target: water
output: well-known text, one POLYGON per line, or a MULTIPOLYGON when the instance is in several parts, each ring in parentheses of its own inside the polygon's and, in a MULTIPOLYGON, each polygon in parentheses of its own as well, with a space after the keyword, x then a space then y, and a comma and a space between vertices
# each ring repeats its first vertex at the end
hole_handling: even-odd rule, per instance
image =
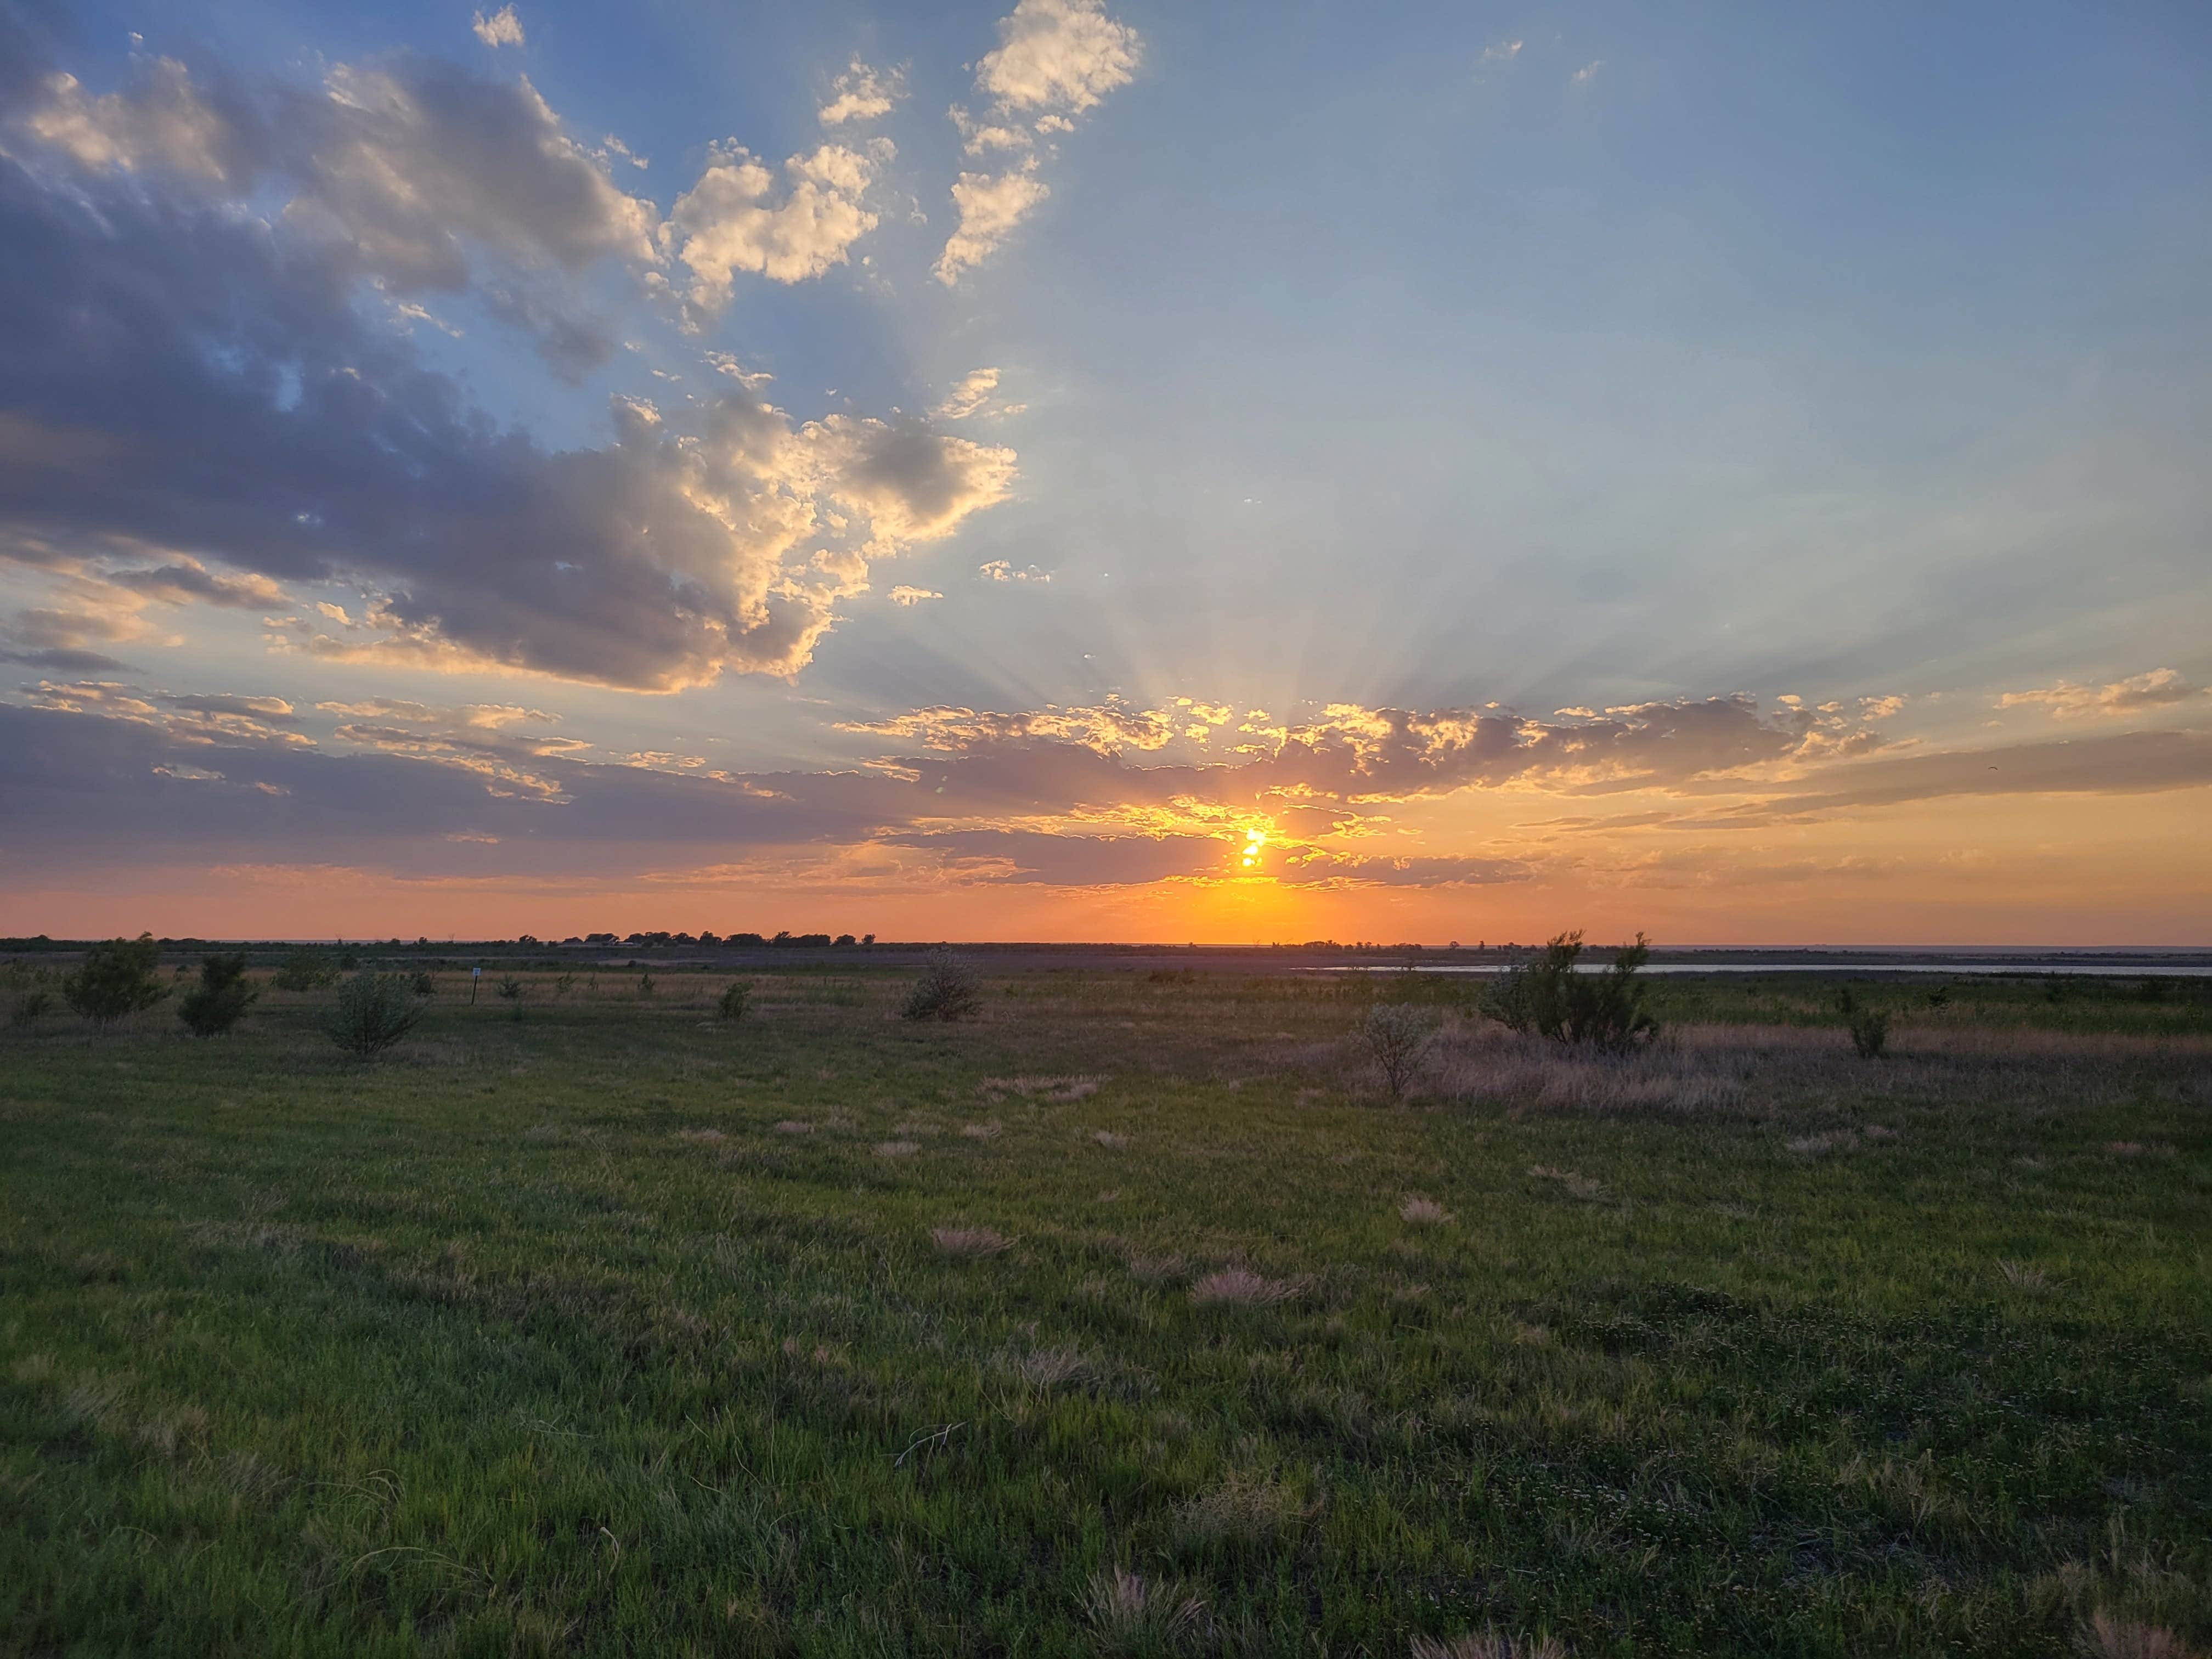
MULTIPOLYGON (((2212 978, 2212 963, 2115 965, 2107 963, 2073 964, 2051 962, 1936 963, 1870 960, 1863 962, 1799 963, 1661 963, 1646 964, 1640 971, 1646 975, 1728 974, 1852 973, 1931 974, 1961 976, 1989 975, 2141 978, 2212 978)), ((1412 972, 1490 976, 1507 971, 1504 964, 1389 963, 1328 966, 1316 971, 1352 973, 1412 972)), ((1577 963, 1577 973, 1595 974, 1609 971, 1609 963, 1577 963)))

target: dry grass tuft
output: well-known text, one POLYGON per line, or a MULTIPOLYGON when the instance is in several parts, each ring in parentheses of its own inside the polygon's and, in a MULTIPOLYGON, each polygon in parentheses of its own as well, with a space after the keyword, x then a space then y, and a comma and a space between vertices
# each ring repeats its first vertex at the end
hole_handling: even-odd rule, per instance
POLYGON ((943 1254, 957 1259, 981 1259, 1001 1254, 1011 1247, 1012 1241, 989 1227, 939 1227, 933 1230, 931 1237, 937 1249, 943 1254))
POLYGON ((1084 1099, 1097 1093, 1105 1079, 1083 1076, 1018 1076, 986 1079, 977 1085, 978 1092, 992 1098, 1010 1094, 1026 1099, 1040 1098, 1063 1103, 1084 1099))
POLYGON ((919 1143, 905 1139, 889 1139, 877 1144, 873 1149, 877 1155, 887 1158, 902 1158, 913 1156, 921 1150, 919 1143))
POLYGON ((2081 1644, 2085 1653, 2097 1659, 2199 1659, 2199 1653, 2167 1629, 2139 1621, 2120 1619, 2101 1611, 2094 1615, 2083 1634, 2081 1644))
POLYGON ((726 1139, 723 1131, 711 1127, 679 1129, 676 1135, 679 1140, 700 1144, 710 1144, 721 1142, 726 1139))
POLYGON ((1186 1552, 1201 1552, 1217 1548, 1254 1549, 1278 1543, 1320 1511, 1318 1504, 1309 1505, 1291 1485, 1233 1471, 1220 1484, 1177 1508, 1174 1536, 1176 1546, 1186 1552))
POLYGON ((1401 1205, 1399 1212, 1403 1220, 1414 1225, 1438 1225, 1449 1223, 1454 1218, 1451 1212, 1432 1200, 1409 1194, 1401 1205))
POLYGON ((1172 1582, 1147 1578, 1121 1568, 1092 1577, 1085 1596, 1085 1616, 1103 1654, 1133 1655, 1154 1652, 1174 1645, 1199 1632, 1206 1620, 1204 1601, 1172 1582))
POLYGON ((2043 1271, 2026 1263, 2008 1260, 2000 1260, 1996 1265, 2007 1282, 2015 1288, 2028 1291, 2040 1291, 2048 1287, 2050 1280, 2043 1271))
POLYGON ((1202 1306, 1220 1305, 1264 1306, 1278 1304, 1297 1297, 1304 1287, 1296 1280, 1273 1280, 1238 1267, 1208 1273, 1191 1286, 1191 1300, 1202 1306))
POLYGON ((1131 1277, 1144 1285, 1157 1285, 1176 1282, 1187 1277, 1190 1269, 1188 1261, 1180 1255, 1152 1256, 1133 1253, 1127 1259, 1127 1269, 1131 1277))
POLYGON ((1553 1182, 1571 1196, 1581 1202, 1601 1203, 1609 1200, 1609 1189, 1601 1182, 1571 1170, 1555 1169, 1542 1165, 1531 1165, 1528 1171, 1531 1176, 1553 1182))
POLYGON ((1000 1126, 994 1124, 969 1123, 963 1126, 960 1131, 961 1135, 965 1138, 976 1140, 986 1140, 996 1138, 1001 1132, 1000 1126))
POLYGON ((1832 1152, 1850 1150, 1856 1146, 1857 1137, 1852 1131, 1839 1130, 1793 1138, 1785 1142, 1785 1150, 1798 1155, 1814 1158, 1824 1157, 1832 1152))
POLYGON ((1097 1375, 1097 1366, 1077 1348, 1056 1347, 1004 1354, 1000 1362, 1031 1387, 1047 1390, 1085 1382, 1097 1375))
POLYGON ((1100 1146, 1111 1150, 1119 1150, 1126 1148, 1129 1143, 1127 1137, 1109 1130, 1099 1129, 1091 1133, 1091 1139, 1100 1146))
POLYGON ((814 1133, 814 1127, 811 1122, 788 1119, 777 1121, 773 1127, 773 1132, 786 1134, 810 1134, 814 1133))
POLYGON ((1410 1659, 1571 1659, 1570 1650, 1559 1639, 1550 1637, 1515 1638, 1491 1629, 1452 1638, 1413 1638, 1408 1649, 1410 1659))

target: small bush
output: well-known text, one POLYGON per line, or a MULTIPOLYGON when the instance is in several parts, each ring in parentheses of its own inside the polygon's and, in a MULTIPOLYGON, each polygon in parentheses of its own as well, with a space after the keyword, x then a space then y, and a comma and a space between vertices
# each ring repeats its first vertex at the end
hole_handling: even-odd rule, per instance
POLYGON ((9 1024, 19 1028, 34 1024, 52 1006, 51 972, 44 969, 29 970, 12 967, 1 976, 10 994, 9 1024))
POLYGON ((410 977, 410 986, 413 994, 419 998, 428 998, 434 995, 435 991, 435 979, 428 970, 416 970, 410 977))
POLYGON ((244 980, 248 959, 243 952, 207 956, 200 963, 198 985, 186 994, 179 1005, 179 1017, 194 1036, 204 1038, 229 1031, 258 995, 244 980))
POLYGON ((1649 959, 1650 945, 1643 934, 1619 951, 1611 968, 1602 974, 1577 974, 1575 966, 1584 947, 1580 932, 1556 935, 1536 961, 1516 965, 1486 987, 1480 1005, 1482 1012, 1518 1032, 1530 1032, 1567 1044, 1588 1044, 1613 1053, 1625 1052, 1656 1036, 1658 1023, 1643 1008, 1644 985, 1636 976, 1649 959))
POLYGON ((975 1017, 981 1011, 981 988, 972 964, 956 953, 943 948, 932 951, 921 978, 915 985, 902 1011, 902 1017, 910 1020, 954 1021, 975 1017))
POLYGON ((393 1045, 419 1022, 424 1012, 405 975, 364 970, 343 984, 334 1009, 322 1027, 332 1042, 347 1052, 364 1057, 376 1054, 393 1045))
POLYGON ((519 1002, 524 994, 524 982, 512 974, 502 977, 495 986, 496 994, 503 1000, 512 1002, 519 1002))
POLYGON ((1880 1058, 1884 1052, 1891 1019, 1887 1011, 1871 1008, 1859 1003, 1847 986, 1838 994, 1838 1010, 1845 1020, 1854 1050, 1863 1060, 1880 1058))
POLYGON ((1370 1009, 1361 1030, 1361 1042, 1382 1073, 1387 1091, 1393 1100, 1403 1099, 1437 1035, 1437 1021, 1426 1010, 1401 1003, 1379 1004, 1370 1009))
POLYGON ((168 988, 157 980, 160 950, 149 933, 132 940, 120 938, 90 946, 76 971, 63 978, 62 992, 70 1008, 100 1027, 156 1004, 168 994, 168 988))
POLYGON ((641 998, 650 998, 654 994, 655 988, 654 976, 648 972, 641 973, 637 991, 641 998))
POLYGON ((339 969, 324 952, 302 949, 290 953, 277 969, 272 981, 277 988, 289 992, 306 992, 319 989, 335 983, 340 976, 339 969))
POLYGON ((732 1023, 741 1020, 748 1010, 750 994, 750 985, 745 981, 733 981, 725 988, 717 1002, 717 1014, 721 1020, 732 1023))

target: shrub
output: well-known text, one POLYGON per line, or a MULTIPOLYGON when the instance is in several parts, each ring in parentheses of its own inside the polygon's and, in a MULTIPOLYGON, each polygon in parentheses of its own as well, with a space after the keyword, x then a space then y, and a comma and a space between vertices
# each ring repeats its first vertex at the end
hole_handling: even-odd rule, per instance
POLYGON ((912 1020, 953 1021, 975 1017, 981 1008, 980 987, 972 964, 955 952, 941 948, 931 952, 922 976, 915 985, 902 1011, 902 1018, 912 1020))
POLYGON ((186 994, 179 1005, 179 1017, 196 1037, 207 1037, 229 1031, 259 994, 247 985, 244 977, 248 960, 243 952, 207 956, 200 963, 198 985, 186 994))
POLYGON ((62 980, 63 996, 76 1012, 101 1026, 155 1004, 168 994, 168 988, 157 980, 160 951, 150 933, 143 933, 136 941, 119 938, 90 946, 77 970, 62 980))
POLYGON ((427 969, 417 969, 410 977, 410 985, 413 994, 419 998, 428 998, 434 994, 435 982, 434 975, 427 969))
POLYGON ((335 1044, 352 1054, 364 1057, 378 1054, 394 1044, 422 1018, 424 1009, 413 995, 407 975, 365 970, 348 980, 341 988, 335 1007, 322 1027, 335 1044))
POLYGON ((1403 1098, 1437 1034, 1437 1022, 1426 1010, 1402 1003, 1379 1004, 1370 1009, 1361 1030, 1361 1041, 1382 1073, 1388 1093, 1394 1101, 1403 1098))
POLYGON ((1486 987, 1480 1006, 1483 1013, 1522 1033, 1530 1032, 1567 1044, 1588 1044, 1612 1052, 1624 1052, 1656 1035, 1658 1024, 1643 1007, 1644 985, 1636 976, 1649 959, 1650 946, 1643 933, 1619 951, 1612 966, 1603 974, 1578 974, 1575 968, 1584 945, 1579 931, 1554 937, 1537 960, 1516 965, 1486 987))
POLYGON ((1839 992, 1838 1006, 1848 1028, 1854 1050, 1862 1059, 1878 1059, 1884 1052, 1891 1018, 1887 1011, 1871 1008, 1858 1003, 1848 986, 1839 992))
POLYGON ((51 1007, 53 997, 49 985, 53 975, 46 969, 30 969, 12 966, 0 973, 0 982, 4 984, 9 994, 9 1024, 19 1027, 32 1024, 51 1007))
POLYGON ((271 981, 277 988, 290 992, 303 992, 319 989, 336 982, 340 975, 338 968, 322 952, 301 949, 288 955, 271 981))
POLYGON ((717 1004, 718 1017, 722 1020, 734 1023, 743 1018, 749 1006, 750 987, 746 981, 732 981, 722 992, 717 1004))
POLYGON ((514 975, 508 975, 502 977, 495 986, 496 994, 503 1000, 512 1002, 519 1002, 524 993, 524 983, 514 975))
POLYGON ((654 978, 648 971, 641 975, 638 989, 639 994, 641 998, 649 998, 653 995, 655 988, 654 978))

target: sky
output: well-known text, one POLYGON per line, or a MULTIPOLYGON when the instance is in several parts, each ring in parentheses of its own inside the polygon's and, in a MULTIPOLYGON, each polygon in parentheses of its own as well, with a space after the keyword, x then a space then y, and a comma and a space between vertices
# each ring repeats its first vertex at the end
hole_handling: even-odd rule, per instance
POLYGON ((1672 943, 2212 945, 2212 12, 2199 5, 1164 4, 1154 0, 331 6, 240 0, 0 0, 0 933, 313 938, 794 930, 925 939, 1528 942, 1566 929, 1672 943))

